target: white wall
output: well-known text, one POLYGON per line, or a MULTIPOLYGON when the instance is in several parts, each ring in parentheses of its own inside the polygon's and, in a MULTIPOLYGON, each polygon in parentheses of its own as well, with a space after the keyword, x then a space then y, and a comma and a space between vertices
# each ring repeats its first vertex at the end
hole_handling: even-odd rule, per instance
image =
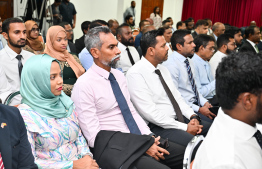
MULTIPOLYGON (((77 16, 76 27, 74 31, 75 38, 78 38, 82 36, 81 25, 82 22, 87 20, 91 21, 97 19, 102 19, 106 21, 110 19, 117 19, 121 25, 123 21, 123 14, 126 9, 130 6, 132 0, 70 0, 75 6, 77 12, 77 16)), ((163 13, 163 19, 165 19, 169 16, 173 18, 174 22, 174 27, 177 22, 181 20, 182 12, 183 0, 164 0, 163 13)), ((23 15, 25 6, 26 4, 25 0, 20 5, 20 0, 14 0, 14 16, 19 16, 23 15)), ((138 26, 141 16, 141 10, 142 0, 136 0, 136 25, 138 26)), ((54 0, 50 0, 51 4, 55 1, 54 0)))

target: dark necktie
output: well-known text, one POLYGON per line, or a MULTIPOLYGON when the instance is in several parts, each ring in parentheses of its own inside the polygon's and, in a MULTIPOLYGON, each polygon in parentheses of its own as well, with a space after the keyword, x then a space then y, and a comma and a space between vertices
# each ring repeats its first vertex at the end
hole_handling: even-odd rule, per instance
POLYGON ((19 76, 21 79, 21 74, 23 66, 22 64, 21 57, 22 59, 22 55, 17 55, 16 58, 17 58, 19 62, 18 63, 19 76))
POLYGON ((135 63, 131 54, 129 50, 129 48, 126 48, 128 55, 129 58, 132 65, 136 64, 135 63))
POLYGON ((184 124, 184 119, 180 108, 174 97, 169 88, 164 80, 160 71, 161 70, 156 69, 155 72, 158 76, 159 75, 160 80, 171 102, 176 113, 176 114, 178 121, 183 122, 184 124))
POLYGON ((185 62, 187 67, 187 71, 189 78, 192 88, 192 89, 194 92, 196 100, 195 101, 198 105, 199 107, 200 105, 200 103, 198 91, 196 86, 195 83, 191 69, 191 67, 190 67, 188 59, 187 59, 183 62, 185 62))
POLYGON ((4 169, 4 166, 1 154, 0 152, 0 169, 4 169))
POLYGON ((111 73, 110 72, 109 78, 112 89, 119 107, 121 111, 125 121, 131 133, 139 135, 141 135, 141 133, 132 115, 125 98, 113 74, 111 73))
POLYGON ((254 135, 254 136, 256 139, 262 150, 262 136, 260 131, 258 129, 257 131, 254 135))

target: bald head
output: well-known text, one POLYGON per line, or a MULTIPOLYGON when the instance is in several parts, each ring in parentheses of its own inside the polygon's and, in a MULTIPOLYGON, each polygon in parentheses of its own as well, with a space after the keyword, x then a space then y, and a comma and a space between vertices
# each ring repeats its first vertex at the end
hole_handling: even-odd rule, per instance
POLYGON ((255 21, 251 21, 250 24, 250 26, 256 26, 256 22, 255 21))
POLYGON ((147 25, 143 27, 142 32, 144 34, 149 31, 154 30, 155 30, 155 27, 152 25, 147 25))
POLYGON ((225 27, 224 24, 220 22, 216 22, 213 26, 212 28, 213 32, 217 37, 221 35, 222 33, 223 35, 225 31, 225 27))

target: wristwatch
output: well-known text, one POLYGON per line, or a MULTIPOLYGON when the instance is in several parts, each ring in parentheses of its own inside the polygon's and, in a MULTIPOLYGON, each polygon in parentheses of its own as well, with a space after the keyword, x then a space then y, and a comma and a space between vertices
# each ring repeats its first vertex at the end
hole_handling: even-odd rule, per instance
POLYGON ((190 120, 195 119, 197 119, 199 121, 199 125, 201 123, 201 119, 200 116, 199 116, 195 114, 196 115, 193 115, 190 119, 190 120))

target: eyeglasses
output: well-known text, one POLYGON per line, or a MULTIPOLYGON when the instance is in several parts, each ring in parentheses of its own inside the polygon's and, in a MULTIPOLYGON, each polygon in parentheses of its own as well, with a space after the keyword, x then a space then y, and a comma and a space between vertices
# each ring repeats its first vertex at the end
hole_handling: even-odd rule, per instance
POLYGON ((32 28, 31 31, 33 32, 37 32, 35 31, 39 32, 39 28, 32 28))
POLYGON ((73 32, 73 29, 68 29, 70 30, 67 30, 65 31, 70 33, 73 32))

